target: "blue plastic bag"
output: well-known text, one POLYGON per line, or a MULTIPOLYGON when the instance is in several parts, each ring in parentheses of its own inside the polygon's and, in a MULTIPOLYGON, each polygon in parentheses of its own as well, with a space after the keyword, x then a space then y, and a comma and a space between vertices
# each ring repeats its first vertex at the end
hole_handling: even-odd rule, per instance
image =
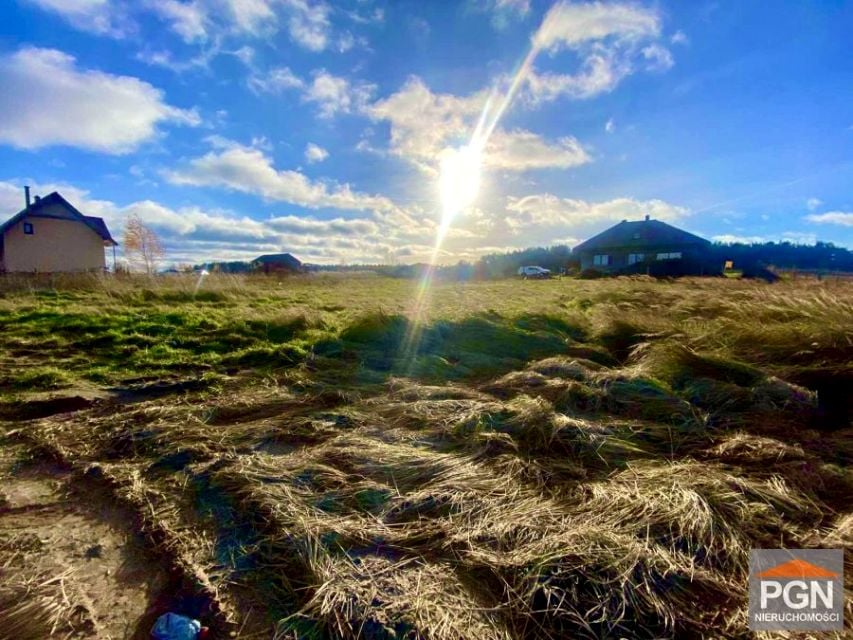
POLYGON ((172 613, 166 613, 158 618, 151 630, 151 638, 154 640, 197 640, 201 629, 201 625, 199 621, 180 615, 172 613))

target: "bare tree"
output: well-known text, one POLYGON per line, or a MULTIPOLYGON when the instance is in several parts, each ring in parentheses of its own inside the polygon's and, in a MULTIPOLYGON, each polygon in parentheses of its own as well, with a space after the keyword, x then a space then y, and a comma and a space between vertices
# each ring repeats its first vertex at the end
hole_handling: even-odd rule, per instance
POLYGON ((164 250, 160 239, 152 229, 143 223, 137 215, 131 215, 125 225, 123 240, 124 254, 131 265, 140 267, 149 275, 154 274, 158 261, 164 257, 164 250))

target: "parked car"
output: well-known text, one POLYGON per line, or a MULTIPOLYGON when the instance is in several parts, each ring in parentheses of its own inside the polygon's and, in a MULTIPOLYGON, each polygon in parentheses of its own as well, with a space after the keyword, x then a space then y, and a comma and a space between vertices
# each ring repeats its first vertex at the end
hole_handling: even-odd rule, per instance
POLYGON ((518 269, 518 275, 525 279, 546 279, 551 277, 551 271, 547 269, 537 266, 523 266, 518 269))

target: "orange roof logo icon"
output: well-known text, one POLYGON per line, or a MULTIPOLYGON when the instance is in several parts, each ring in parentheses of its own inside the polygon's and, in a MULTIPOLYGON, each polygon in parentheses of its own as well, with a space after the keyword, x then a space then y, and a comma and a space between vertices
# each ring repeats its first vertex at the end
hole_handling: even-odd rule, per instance
POLYGON ((758 578, 784 578, 817 579, 815 578, 829 579, 836 578, 839 574, 828 570, 800 559, 794 559, 757 574, 758 578))

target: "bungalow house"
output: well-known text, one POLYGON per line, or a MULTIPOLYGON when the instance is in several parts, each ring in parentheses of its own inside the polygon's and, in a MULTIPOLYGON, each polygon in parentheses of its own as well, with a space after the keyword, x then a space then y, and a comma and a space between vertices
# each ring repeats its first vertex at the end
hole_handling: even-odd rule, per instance
POLYGON ((263 255, 257 258, 251 263, 254 270, 262 271, 264 273, 296 273, 302 271, 302 262, 289 253, 283 253, 279 254, 271 254, 263 255))
POLYGON ((54 192, 42 198, 36 196, 34 202, 30 201, 29 187, 25 187, 25 208, 0 226, 0 273, 41 273, 102 271, 106 268, 104 248, 117 246, 102 218, 85 216, 58 193, 54 192))
POLYGON ((658 276, 699 275, 715 275, 722 272, 722 263, 717 264, 711 251, 711 242, 658 220, 653 220, 647 215, 643 221, 623 221, 574 247, 572 254, 579 259, 582 271, 591 270, 614 274, 626 274, 639 273, 658 276))

